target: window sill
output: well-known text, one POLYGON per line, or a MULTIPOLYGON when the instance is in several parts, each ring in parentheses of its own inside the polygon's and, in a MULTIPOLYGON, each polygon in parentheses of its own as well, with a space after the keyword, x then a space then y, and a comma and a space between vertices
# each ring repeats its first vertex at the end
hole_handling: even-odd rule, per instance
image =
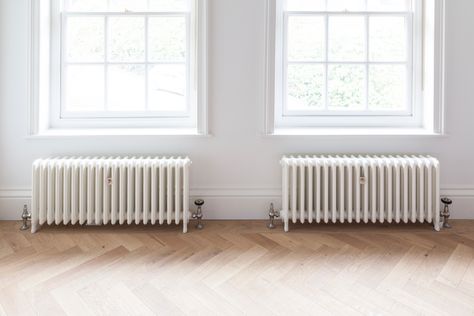
POLYGON ((212 135, 205 133, 200 133, 195 129, 191 128, 187 129, 186 128, 166 129, 130 129, 127 128, 123 129, 50 129, 42 131, 38 133, 27 136, 27 139, 42 139, 57 138, 80 137, 115 137, 140 136, 144 137, 148 136, 169 137, 208 137, 212 135))
POLYGON ((445 136, 445 134, 435 132, 431 130, 420 128, 280 128, 271 133, 266 135, 271 136, 342 136, 346 137, 355 136, 414 136, 439 137, 445 136))

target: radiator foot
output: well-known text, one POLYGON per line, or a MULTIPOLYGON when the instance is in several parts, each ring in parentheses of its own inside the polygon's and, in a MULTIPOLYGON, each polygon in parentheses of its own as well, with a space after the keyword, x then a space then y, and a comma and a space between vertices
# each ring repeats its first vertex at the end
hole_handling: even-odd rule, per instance
POLYGON ((41 227, 39 224, 39 222, 32 222, 31 227, 31 233, 33 234, 37 232, 38 232, 41 227))
POLYGON ((288 211, 286 210, 281 210, 279 213, 281 220, 283 224, 284 232, 289 232, 289 224, 288 211))

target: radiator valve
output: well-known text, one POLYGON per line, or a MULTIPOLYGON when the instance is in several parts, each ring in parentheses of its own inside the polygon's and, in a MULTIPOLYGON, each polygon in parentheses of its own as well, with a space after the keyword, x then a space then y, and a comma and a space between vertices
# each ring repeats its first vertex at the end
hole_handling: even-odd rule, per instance
POLYGON ((451 215, 450 213, 449 206, 452 205, 453 201, 450 199, 445 197, 441 199, 442 203, 444 204, 444 208, 442 212, 441 211, 441 216, 444 218, 443 223, 443 228, 447 228, 448 229, 453 227, 449 224, 449 219, 451 215))
POLYGON ((197 211, 196 212, 192 214, 192 218, 197 220, 196 229, 200 230, 204 228, 203 224, 202 223, 203 214, 202 211, 202 207, 204 204, 205 203, 204 200, 200 199, 199 199, 194 202, 194 203, 197 207, 197 211))
POLYGON ((274 229, 276 226, 274 222, 275 219, 280 217, 280 215, 274 208, 274 204, 272 203, 270 204, 269 215, 270 221, 268 225, 266 226, 270 229, 274 229))
POLYGON ((20 230, 24 231, 29 229, 28 221, 31 220, 31 214, 32 213, 28 212, 28 208, 27 205, 24 205, 23 210, 21 217, 22 221, 23 219, 23 224, 20 229, 20 230))

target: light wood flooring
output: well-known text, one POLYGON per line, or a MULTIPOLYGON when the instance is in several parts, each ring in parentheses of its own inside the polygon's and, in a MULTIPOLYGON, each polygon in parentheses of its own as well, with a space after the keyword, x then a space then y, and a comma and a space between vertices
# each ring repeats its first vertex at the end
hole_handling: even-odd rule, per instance
POLYGON ((182 234, 180 227, 63 227, 44 228, 37 235, 19 231, 20 222, 0 222, 0 315, 249 315, 474 315, 474 221, 453 221, 454 229, 437 233, 428 225, 293 225, 288 233, 283 233, 281 225, 272 231, 266 229, 265 222, 207 221, 204 231, 196 231, 192 225, 189 234, 182 234))

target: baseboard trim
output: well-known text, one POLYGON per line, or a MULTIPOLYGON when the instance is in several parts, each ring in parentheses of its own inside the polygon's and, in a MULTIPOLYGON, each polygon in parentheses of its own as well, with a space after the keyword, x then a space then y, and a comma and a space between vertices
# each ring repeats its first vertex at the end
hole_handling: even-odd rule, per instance
MULTIPOLYGON (((268 219, 268 207, 270 203, 274 203, 277 209, 281 203, 281 189, 277 188, 191 188, 190 193, 191 199, 202 198, 206 200, 204 209, 206 219, 235 220, 243 220, 268 219)), ((30 188, 4 188, 0 190, 0 220, 18 220, 25 203, 30 208, 31 192, 30 188)), ((458 219, 474 219, 474 186, 456 185, 443 186, 441 192, 441 196, 448 196, 454 199, 453 212, 453 218, 458 219)))
POLYGON ((31 190, 27 189, 7 188, 9 189, 0 189, 0 199, 22 198, 26 198, 30 199, 31 197, 31 190))
POLYGON ((474 198, 474 187, 470 186, 456 186, 452 187, 446 187, 441 189, 441 195, 453 198, 474 198))
MULTIPOLYGON (((255 197, 262 198, 267 197, 278 198, 281 194, 281 188, 197 188, 190 190, 190 196, 195 197, 235 197, 250 198, 255 197)), ((448 186, 442 187, 441 192, 442 196, 470 198, 474 198, 474 186, 448 186)), ((20 198, 31 199, 31 190, 26 188, 0 188, 0 199, 20 198)))

